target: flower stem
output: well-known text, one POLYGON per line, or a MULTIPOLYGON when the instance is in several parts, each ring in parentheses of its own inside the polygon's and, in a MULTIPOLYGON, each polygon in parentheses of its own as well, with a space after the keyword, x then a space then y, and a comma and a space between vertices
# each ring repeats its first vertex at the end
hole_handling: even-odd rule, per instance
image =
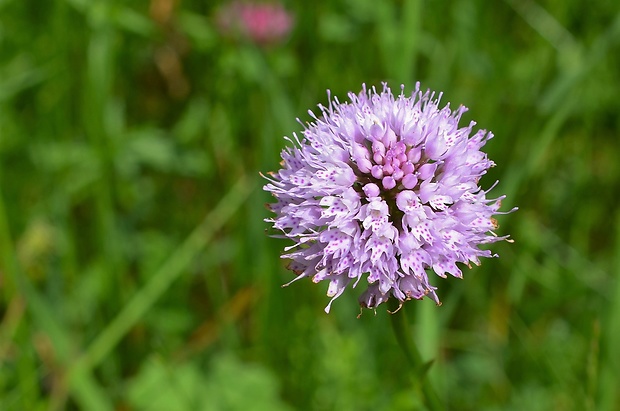
POLYGON ((392 325, 396 339, 404 354, 412 370, 414 378, 414 383, 420 387, 424 398, 424 402, 428 409, 433 411, 445 409, 438 395, 427 376, 428 370, 432 364, 432 360, 425 363, 422 359, 421 355, 410 337, 409 326, 405 310, 399 310, 399 301, 391 297, 388 303, 390 310, 393 314, 390 316, 392 325))

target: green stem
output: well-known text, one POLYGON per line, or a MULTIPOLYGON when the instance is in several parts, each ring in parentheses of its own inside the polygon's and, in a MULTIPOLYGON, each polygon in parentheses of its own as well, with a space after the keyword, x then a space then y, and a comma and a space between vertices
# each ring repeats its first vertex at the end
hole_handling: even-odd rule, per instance
POLYGON ((405 310, 399 309, 399 302, 395 299, 389 299, 388 303, 390 310, 393 314, 390 316, 392 325, 396 339, 404 354, 408 363, 411 367, 414 377, 414 381, 421 389, 424 399, 425 404, 429 410, 435 411, 445 409, 438 395, 427 376, 428 371, 433 361, 424 362, 417 348, 410 337, 411 335, 405 310))

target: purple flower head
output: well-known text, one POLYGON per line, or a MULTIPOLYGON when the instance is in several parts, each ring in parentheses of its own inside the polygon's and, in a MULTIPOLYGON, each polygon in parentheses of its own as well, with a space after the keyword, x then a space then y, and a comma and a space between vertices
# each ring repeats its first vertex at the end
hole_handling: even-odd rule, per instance
POLYGON ((292 282, 304 277, 311 277, 313 282, 328 281, 327 295, 332 298, 324 311, 329 312, 331 304, 350 284, 355 288, 364 277, 369 285, 359 298, 361 307, 373 308, 393 297, 402 302, 427 296, 441 304, 426 272, 431 269, 442 278, 448 274, 461 279, 462 273, 457 263, 479 265, 481 257, 496 257, 489 250, 479 249, 480 245, 507 239, 493 234, 498 224, 492 216, 498 213, 502 197, 490 199, 478 184, 480 178, 494 164, 480 148, 494 135, 484 130, 473 132, 474 122, 465 127, 457 126, 462 115, 467 110, 463 105, 453 112, 448 105, 439 109, 440 94, 420 91, 419 82, 410 98, 405 96, 402 85, 400 95, 394 96, 386 83, 381 93, 365 87, 359 95, 349 93, 350 102, 340 103, 337 98, 331 99, 328 107, 319 106, 322 115, 318 117, 310 112, 315 121, 306 126, 301 139, 294 133, 293 145, 282 152, 282 169, 270 175, 264 189, 272 193, 278 202, 268 205, 277 216, 267 221, 295 244, 285 248, 282 258, 291 259, 289 268, 298 275, 292 282))
POLYGON ((258 3, 234 1, 221 8, 217 16, 217 21, 220 31, 224 34, 231 37, 242 36, 247 38, 260 45, 274 44, 281 41, 286 38, 292 28, 294 20, 291 14, 279 4, 275 3, 258 3))

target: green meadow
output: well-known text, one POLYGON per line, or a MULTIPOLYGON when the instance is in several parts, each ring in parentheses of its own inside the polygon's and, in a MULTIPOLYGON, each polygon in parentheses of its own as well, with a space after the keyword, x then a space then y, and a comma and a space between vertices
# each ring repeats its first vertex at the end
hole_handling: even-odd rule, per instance
POLYGON ((358 297, 365 288, 348 289, 325 314, 327 285, 304 279, 281 289, 294 276, 279 255, 288 242, 267 236, 270 197, 259 174, 277 170, 285 140, 313 118, 307 113, 328 102, 327 90, 344 102, 348 92, 388 82, 394 91, 412 92, 416 84, 443 93, 442 103, 469 107, 460 124, 491 130, 495 136, 484 148, 496 165, 480 182, 485 190, 499 180, 490 196, 506 195, 502 210, 520 209, 499 217, 498 235, 510 235, 515 243, 499 242, 490 248, 500 256, 465 271, 463 280, 430 276, 444 305, 438 307, 430 299, 409 301, 399 313, 409 324, 409 335, 425 361, 433 360, 427 378, 447 410, 620 410, 620 6, 615 0, 484 1, 480 0, 327 0, 283 3, 295 19, 289 37, 267 45, 220 33, 215 16, 224 1, 174 0, 0 0, 0 410, 236 411, 325 410, 351 411, 426 410, 416 375, 404 359, 384 305, 359 315, 358 297))

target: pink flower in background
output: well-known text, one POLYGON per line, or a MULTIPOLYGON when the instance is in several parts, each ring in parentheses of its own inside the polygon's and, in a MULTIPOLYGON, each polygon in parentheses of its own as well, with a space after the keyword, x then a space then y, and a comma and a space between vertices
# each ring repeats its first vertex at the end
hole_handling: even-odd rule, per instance
POLYGON ((248 38, 254 42, 263 45, 276 43, 285 39, 291 31, 294 20, 292 15, 279 3, 246 3, 238 1, 234 1, 220 9, 217 15, 217 23, 222 34, 230 36, 241 35, 248 38))

